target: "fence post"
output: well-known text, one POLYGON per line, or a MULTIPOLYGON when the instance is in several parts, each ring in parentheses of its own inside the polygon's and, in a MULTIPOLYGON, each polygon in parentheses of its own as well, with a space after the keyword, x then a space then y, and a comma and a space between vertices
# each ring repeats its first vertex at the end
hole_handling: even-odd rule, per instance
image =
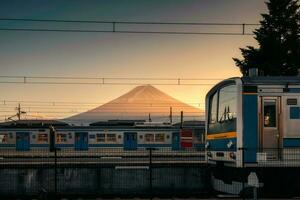
POLYGON ((237 149, 241 151, 242 151, 242 161, 241 159, 242 165, 241 164, 242 170, 241 169, 242 174, 242 189, 241 191, 242 199, 245 200, 245 193, 244 195, 245 189, 245 173, 244 166, 245 168, 244 163, 244 157, 245 153, 244 152, 245 148, 244 147, 240 147, 240 148, 237 149))
POLYGON ((149 157, 150 155, 149 160, 149 176, 150 192, 150 200, 152 200, 153 196, 153 187, 152 183, 153 185, 152 180, 152 152, 153 148, 149 148, 149 157))
POLYGON ((57 149, 58 148, 54 147, 54 194, 56 200, 57 197, 57 149))
POLYGON ((153 184, 152 179, 153 181, 152 174, 152 155, 153 157, 152 153, 154 149, 155 151, 155 148, 151 147, 146 149, 149 150, 149 179, 150 195, 150 200, 154 199, 153 198, 153 184))

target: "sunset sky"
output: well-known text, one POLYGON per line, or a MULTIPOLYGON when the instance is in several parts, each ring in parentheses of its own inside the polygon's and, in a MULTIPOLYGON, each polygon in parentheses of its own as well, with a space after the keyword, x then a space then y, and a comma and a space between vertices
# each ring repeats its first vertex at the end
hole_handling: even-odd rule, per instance
MULTIPOLYGON (((126 34, 114 33, 73 33, 0 31, 0 65, 1 75, 40 76, 64 76, 119 77, 170 78, 214 78, 221 79, 241 75, 238 69, 234 64, 232 57, 240 57, 239 47, 257 44, 252 36, 181 35, 126 34)), ((258 23, 261 18, 260 14, 267 11, 263 0, 131 0, 29 0, 25 1, 17 0, 0 0, 0 18, 26 18, 49 19, 117 21, 183 22, 212 22, 245 23, 258 23)), ((107 102, 136 87, 132 85, 46 85, 0 84, 1 96, 0 100, 25 101, 82 102, 107 102)), ((205 94, 211 86, 162 86, 158 85, 157 88, 178 99, 189 104, 197 103, 203 107, 205 94)), ((0 27, 18 27, 37 26, 38 24, 21 22, 0 21, 0 27)), ((12 110, 16 103, 4 105, 2 101, 0 107, 1 115, 10 115, 4 111, 12 110)), ((85 110, 96 106, 89 104, 80 110, 85 110)), ((221 28, 216 28, 217 31, 229 31, 221 28)), ((61 113, 59 117, 70 114, 61 113)), ((52 23, 46 26, 56 27, 52 23)), ((153 27, 154 31, 161 27, 153 27)), ((234 31, 240 31, 235 28, 230 29, 234 31)), ((198 31, 205 30, 199 27, 198 31)), ((171 27, 163 27, 165 30, 171 27)), ((69 108, 74 110, 79 108, 69 108)))

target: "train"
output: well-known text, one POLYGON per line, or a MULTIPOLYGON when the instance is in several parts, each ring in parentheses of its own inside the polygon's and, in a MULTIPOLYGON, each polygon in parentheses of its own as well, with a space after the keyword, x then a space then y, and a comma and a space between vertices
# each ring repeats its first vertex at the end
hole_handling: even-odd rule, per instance
POLYGON ((243 193, 245 188, 249 187, 247 180, 251 172, 255 173, 259 183, 259 190, 269 195, 294 194, 299 194, 297 187, 300 177, 299 173, 300 159, 300 77, 284 77, 247 76, 243 77, 235 77, 224 80, 215 85, 206 95, 206 120, 205 124, 206 130, 206 143, 205 145, 208 163, 213 166, 212 176, 214 188, 218 191, 235 194, 239 194, 243 193))
POLYGON ((173 151, 181 150, 187 148, 204 148, 204 123, 200 122, 197 126, 192 126, 182 129, 178 124, 173 125, 166 123, 160 123, 140 121, 124 120, 110 120, 106 122, 102 122, 94 123, 89 126, 72 126, 62 122, 48 121, 25 120, 14 123, 6 123, 0 124, 0 152, 3 151, 12 153, 25 152, 32 155, 39 152, 49 152, 53 148, 69 152, 86 152, 91 153, 99 151, 99 149, 104 149, 114 151, 121 149, 122 151, 137 150, 149 148, 166 149, 173 151))

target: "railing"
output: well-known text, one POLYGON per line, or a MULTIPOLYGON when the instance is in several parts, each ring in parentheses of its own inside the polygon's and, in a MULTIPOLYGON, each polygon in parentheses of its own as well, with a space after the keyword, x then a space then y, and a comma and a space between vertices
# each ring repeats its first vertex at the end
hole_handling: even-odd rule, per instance
POLYGON ((209 179, 206 164, 204 151, 193 149, 188 149, 173 151, 172 149, 162 148, 160 149, 152 148, 133 150, 96 148, 88 151, 76 151, 73 149, 54 149, 53 153, 46 149, 35 149, 28 151, 0 150, 0 195, 10 197, 31 196, 35 196, 43 198, 50 197, 80 196, 85 197, 91 196, 100 197, 143 196, 151 198, 155 196, 207 196, 209 188, 209 179))
POLYGON ((77 151, 71 149, 54 149, 53 153, 46 149, 33 149, 29 151, 15 151, 11 149, 0 149, 0 199, 5 196, 10 198, 23 196, 44 198, 49 197, 57 198, 74 196, 79 197, 149 197, 193 197, 204 198, 214 196, 220 192, 233 194, 239 197, 252 197, 256 188, 258 197, 291 197, 300 196, 298 187, 300 178, 300 148, 278 149, 267 149, 241 148, 234 151, 223 149, 215 150, 215 152, 225 152, 216 156, 213 163, 211 157, 206 156, 210 150, 192 149, 173 150, 169 148, 151 148, 132 150, 125 150, 121 148, 97 148, 86 151, 77 151), (254 188, 248 180, 251 173, 256 175, 258 180, 258 186, 254 188))
POLYGON ((283 197, 296 197, 300 196, 299 186, 300 176, 300 148, 233 148, 211 149, 207 149, 206 154, 211 167, 212 184, 212 188, 220 192, 230 193, 242 197, 252 197, 256 194, 260 197, 270 197, 274 198, 283 197))

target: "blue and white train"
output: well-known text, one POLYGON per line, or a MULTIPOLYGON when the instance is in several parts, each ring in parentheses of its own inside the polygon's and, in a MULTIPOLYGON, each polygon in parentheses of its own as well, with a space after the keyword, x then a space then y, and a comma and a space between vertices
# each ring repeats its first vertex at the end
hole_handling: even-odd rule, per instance
POLYGON ((261 190, 268 194, 278 191, 292 191, 291 181, 294 181, 296 185, 300 179, 299 171, 300 163, 300 77, 255 77, 230 78, 223 81, 214 86, 208 93, 206 97, 206 150, 208 162, 214 166, 213 177, 215 189, 220 191, 238 194, 242 191, 242 185, 247 185, 247 177, 250 172, 256 172, 260 182, 261 190))
MULTIPOLYGON (((99 149, 104 149, 113 151, 122 150, 137 150, 151 147, 160 149, 179 150, 183 149, 182 144, 184 138, 182 138, 180 133, 181 129, 177 126, 159 123, 126 123, 122 122, 118 123, 104 122, 89 126, 70 126, 66 124, 53 124, 54 129, 53 136, 51 136, 51 128, 45 124, 31 124, 25 121, 14 125, 0 125, 0 152, 20 152, 36 153, 35 154, 49 152, 52 143, 58 149, 69 152, 89 152, 87 153, 99 152, 99 149)), ((204 123, 203 126, 198 127, 191 130, 193 133, 189 139, 193 146, 194 147, 200 148, 204 146, 204 123)))

